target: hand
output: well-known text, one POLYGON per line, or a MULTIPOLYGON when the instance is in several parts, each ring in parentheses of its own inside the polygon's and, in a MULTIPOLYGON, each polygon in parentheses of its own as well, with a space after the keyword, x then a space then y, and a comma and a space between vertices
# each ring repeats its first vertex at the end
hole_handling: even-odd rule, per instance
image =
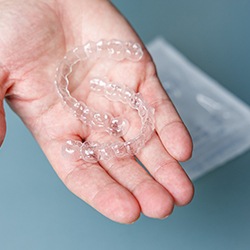
MULTIPOLYGON (((189 134, 157 78, 155 67, 145 48, 143 60, 137 63, 125 62, 113 62, 109 64, 109 69, 106 73, 109 78, 128 85, 133 89, 140 92, 148 103, 155 108, 156 130, 151 139, 137 156, 146 168, 148 172, 137 163, 133 157, 112 160, 98 164, 92 164, 81 161, 73 162, 68 161, 62 156, 61 149, 67 139, 90 140, 103 140, 97 134, 84 126, 64 107, 53 83, 56 66, 68 50, 85 43, 89 40, 96 41, 103 39, 109 40, 115 38, 119 40, 141 42, 129 24, 109 2, 104 0, 29 0, 25 1, 11 0, 0 0, 0 119, 0 143, 5 135, 5 121, 2 101, 5 97, 14 111, 18 114, 37 140, 55 170, 64 183, 72 192, 109 218, 117 222, 126 223, 134 222, 139 216, 141 212, 150 217, 157 218, 164 218, 172 212, 174 205, 185 205, 191 201, 193 194, 193 186, 178 162, 187 160, 191 156, 192 144, 189 134)), ((101 109, 103 104, 98 103, 98 99, 86 90, 82 98, 90 105, 95 105, 101 109)), ((97 62, 91 65, 83 80, 102 70, 97 62)), ((72 93, 80 98, 80 90, 83 85, 79 83, 72 93)), ((119 111, 129 118, 130 113, 126 107, 119 111)), ((113 108, 112 112, 115 117, 118 111, 113 108)))

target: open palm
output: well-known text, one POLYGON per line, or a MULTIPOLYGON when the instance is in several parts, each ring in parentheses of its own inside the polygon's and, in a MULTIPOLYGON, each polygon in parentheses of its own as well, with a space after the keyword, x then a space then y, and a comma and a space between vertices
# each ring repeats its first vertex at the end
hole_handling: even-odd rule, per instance
POLYGON ((64 107, 53 83, 56 66, 68 50, 85 43, 89 40, 111 39, 116 38, 120 40, 141 42, 133 30, 127 22, 109 2, 104 0, 79 0, 67 1, 45 0, 41 1, 33 0, 22 1, 18 0, 0 0, 0 98, 1 102, 0 123, 0 143, 5 135, 5 124, 3 106, 2 102, 5 97, 12 108, 21 118, 37 140, 56 172, 68 188, 74 193, 110 219, 123 223, 130 223, 136 220, 141 212, 150 217, 161 218, 168 216, 173 210, 174 205, 185 205, 191 200, 193 193, 192 184, 177 161, 187 160, 191 156, 192 145, 189 135, 169 99, 162 88, 156 74, 153 62, 144 48, 144 59, 136 63, 126 62, 92 62, 87 65, 80 83, 71 90, 74 96, 81 99, 89 105, 101 110, 104 105, 115 116, 122 112, 128 119, 132 114, 127 107, 120 105, 116 108, 107 101, 100 101, 100 97, 89 92, 83 82, 93 76, 105 73, 108 78, 115 81, 125 83, 131 88, 141 93, 146 101, 155 108, 156 130, 151 139, 137 156, 147 170, 140 166, 133 157, 115 159, 97 164, 92 164, 81 161, 72 162, 62 157, 61 148, 67 139, 86 140, 107 140, 107 135, 94 132, 82 124, 64 107))

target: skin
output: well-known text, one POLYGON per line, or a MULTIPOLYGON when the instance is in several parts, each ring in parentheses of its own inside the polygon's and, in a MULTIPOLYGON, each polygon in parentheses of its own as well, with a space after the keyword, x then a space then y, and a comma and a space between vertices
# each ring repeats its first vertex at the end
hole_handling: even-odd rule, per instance
MULTIPOLYGON (((193 185, 177 161, 184 161, 190 158, 192 150, 192 144, 189 134, 167 95, 164 91, 157 76, 154 64, 148 52, 144 49, 144 57, 140 62, 134 63, 126 61, 103 64, 108 68, 105 73, 110 79, 125 82, 130 88, 140 92, 148 103, 155 108, 156 130, 151 139, 136 157, 144 164, 147 171, 138 164, 133 157, 112 160, 95 164, 86 163, 82 161, 69 161, 62 156, 61 149, 67 139, 88 140, 94 140, 109 139, 107 135, 94 132, 84 126, 64 107, 53 83, 56 68, 58 63, 67 51, 90 40, 95 41, 102 39, 108 40, 115 38, 126 41, 136 41, 142 43, 134 31, 125 19, 112 5, 109 1, 99 0, 25 0, 0 0, 0 134, 0 145, 3 141, 6 129, 3 105, 4 97, 13 110, 17 113, 36 139, 59 177, 72 192, 104 215, 112 220, 122 223, 131 223, 137 220, 141 213, 153 218, 164 218, 171 214, 175 205, 181 206, 189 203, 193 196, 193 185)), ((82 97, 88 105, 94 105, 101 110, 103 105, 99 97, 86 90, 82 97)), ((102 68, 98 62, 92 62, 82 80, 86 79, 94 73, 101 72, 102 68)), ((127 108, 119 104, 119 108, 111 108, 111 112, 114 116, 122 112, 128 117, 132 115, 127 108)), ((84 83, 80 83, 73 91, 74 95, 80 98, 80 90, 84 83)))

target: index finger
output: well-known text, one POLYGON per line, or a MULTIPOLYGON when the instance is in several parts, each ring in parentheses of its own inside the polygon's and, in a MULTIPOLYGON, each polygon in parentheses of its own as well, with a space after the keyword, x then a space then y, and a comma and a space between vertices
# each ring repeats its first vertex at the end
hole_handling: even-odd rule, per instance
POLYGON ((155 123, 156 131, 160 138, 163 145, 170 155, 174 158, 179 161, 186 161, 191 157, 192 153, 192 141, 189 133, 187 129, 175 108, 172 102, 162 86, 155 72, 155 67, 152 61, 150 66, 149 75, 145 82, 141 83, 139 89, 142 94, 147 102, 155 109, 155 123))

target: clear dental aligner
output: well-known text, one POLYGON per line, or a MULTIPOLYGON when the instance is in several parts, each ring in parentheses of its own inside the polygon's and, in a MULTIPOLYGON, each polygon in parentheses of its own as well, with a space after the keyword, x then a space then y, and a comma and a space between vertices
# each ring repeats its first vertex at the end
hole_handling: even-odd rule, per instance
MULTIPOLYGON (((136 62, 142 58, 143 52, 139 44, 130 42, 124 42, 117 40, 111 40, 109 41, 101 40, 97 42, 89 42, 83 46, 77 47, 67 53, 64 57, 57 69, 57 71, 55 83, 59 93, 65 104, 69 106, 75 116, 81 121, 92 128, 98 128, 103 130, 111 135, 120 137, 124 136, 128 129, 129 124, 126 120, 119 117, 114 117, 109 114, 99 112, 93 110, 84 103, 79 101, 71 95, 68 89, 69 83, 68 77, 72 73, 74 65, 80 61, 84 61, 91 57, 98 58, 110 58, 117 61, 120 61, 125 59, 136 62)), ((142 124, 140 132, 136 137, 124 142, 118 141, 110 143, 104 143, 84 141, 84 142, 72 140, 68 140, 63 148, 63 153, 69 156, 75 160, 81 159, 92 163, 104 160, 108 160, 114 157, 120 158, 130 155, 135 155, 146 143, 150 138, 154 130, 154 109, 147 104, 143 99, 140 93, 136 93, 127 87, 117 83, 112 83, 103 79, 94 78, 90 82, 90 88, 97 93, 104 96, 109 100, 122 102, 138 112, 142 124)))

